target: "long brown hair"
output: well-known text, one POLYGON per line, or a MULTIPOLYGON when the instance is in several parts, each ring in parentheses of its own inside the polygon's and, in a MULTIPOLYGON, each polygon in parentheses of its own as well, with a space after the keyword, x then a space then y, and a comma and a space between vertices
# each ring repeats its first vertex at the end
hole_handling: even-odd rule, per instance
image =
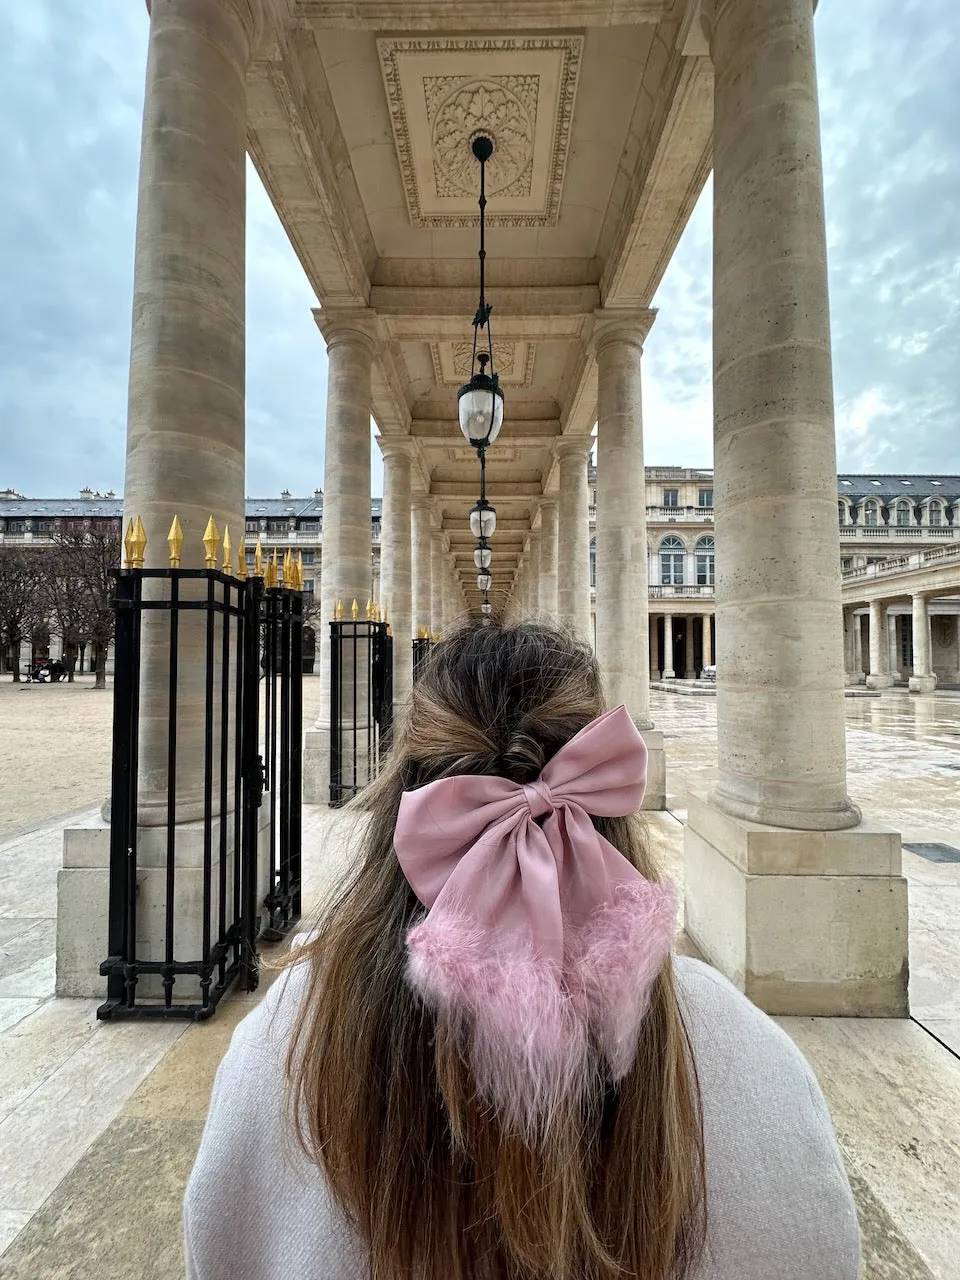
MULTIPOLYGON (((298 1136, 369 1251, 371 1280, 678 1280, 689 1273, 703 1246, 706 1214, 701 1113, 695 1073, 668 960, 656 982, 632 1071, 616 1086, 599 1078, 591 1096, 554 1116, 545 1135, 532 1146, 506 1129, 491 1106, 478 1097, 451 1028, 424 1006, 405 981, 405 935, 424 914, 392 851, 401 793, 445 776, 490 773, 529 783, 563 744, 604 710, 600 673, 591 652, 559 630, 540 624, 465 626, 437 645, 419 676, 384 770, 361 800, 369 812, 361 857, 304 953, 310 964, 306 994, 291 1043, 288 1068, 298 1136)), ((659 879, 637 818, 595 819, 596 827, 651 880, 659 879)))

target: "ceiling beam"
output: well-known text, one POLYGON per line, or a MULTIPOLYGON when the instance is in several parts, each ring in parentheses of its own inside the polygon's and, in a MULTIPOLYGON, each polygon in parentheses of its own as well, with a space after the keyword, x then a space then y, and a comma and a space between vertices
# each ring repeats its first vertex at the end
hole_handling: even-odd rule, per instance
MULTIPOLYGON (((600 291, 597 285, 539 285, 499 288, 494 299, 497 322, 495 337, 505 336, 504 326, 514 319, 533 317, 577 317, 591 315, 600 305, 600 291)), ((380 286, 370 288, 369 306, 383 317, 406 317, 414 319, 452 317, 459 320, 460 329, 465 329, 476 309, 477 287, 463 286, 380 286)))
POLYGON ((292 14, 320 28, 445 32, 504 30, 566 30, 579 27, 603 27, 657 22, 674 8, 673 0, 567 0, 561 5, 552 0, 514 0, 491 7, 488 0, 397 0, 293 0, 292 14))

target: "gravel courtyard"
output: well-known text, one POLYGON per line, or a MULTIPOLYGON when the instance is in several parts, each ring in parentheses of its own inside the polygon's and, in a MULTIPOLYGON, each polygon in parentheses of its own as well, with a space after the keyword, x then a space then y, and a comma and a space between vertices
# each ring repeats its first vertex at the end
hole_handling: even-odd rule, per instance
MULTIPOLYGON (((0 841, 19 831, 95 805, 104 799, 109 792, 112 727, 112 680, 105 692, 93 690, 94 676, 83 676, 74 682, 43 685, 14 684, 9 677, 0 678, 0 841)), ((317 716, 320 682, 318 678, 304 679, 304 725, 310 724, 317 716)))

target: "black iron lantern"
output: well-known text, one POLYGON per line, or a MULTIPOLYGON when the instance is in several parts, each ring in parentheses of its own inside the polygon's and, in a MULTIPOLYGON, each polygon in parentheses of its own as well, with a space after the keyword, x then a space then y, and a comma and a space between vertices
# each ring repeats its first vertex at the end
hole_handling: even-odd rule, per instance
POLYGON ((466 440, 482 455, 482 451, 496 440, 503 422, 504 404, 503 392, 494 365, 492 335, 490 321, 492 306, 485 301, 485 165, 493 154, 494 144, 489 136, 480 133, 473 139, 471 149, 480 166, 480 245, 479 249, 480 283, 478 307, 473 320, 474 334, 470 380, 458 391, 458 411, 460 428, 466 440), (481 329, 486 333, 486 350, 479 349, 481 329))

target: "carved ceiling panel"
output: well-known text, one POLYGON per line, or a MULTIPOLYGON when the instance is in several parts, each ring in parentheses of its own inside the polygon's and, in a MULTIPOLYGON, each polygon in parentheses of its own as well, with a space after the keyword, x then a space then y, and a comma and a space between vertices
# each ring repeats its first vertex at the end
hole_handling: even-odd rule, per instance
POLYGON ((583 44, 582 35, 508 37, 451 37, 379 39, 377 44, 397 154, 410 221, 417 227, 468 227, 477 225, 478 170, 469 145, 478 134, 487 134, 494 140, 495 152, 487 166, 488 225, 553 227, 558 220, 583 44))
MULTIPOLYGON (((535 343, 523 341, 495 341, 493 345, 494 371, 498 373, 503 386, 527 387, 532 383, 535 348, 535 343)), ((439 386, 460 386, 470 379, 473 347, 472 341, 432 342, 430 347, 436 381, 439 386)))

